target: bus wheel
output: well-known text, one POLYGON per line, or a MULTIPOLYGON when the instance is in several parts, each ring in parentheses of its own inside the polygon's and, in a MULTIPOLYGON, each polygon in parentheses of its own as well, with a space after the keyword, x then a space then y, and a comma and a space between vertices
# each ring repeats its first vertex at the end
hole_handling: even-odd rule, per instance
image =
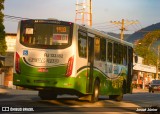
POLYGON ((99 95, 99 87, 100 85, 98 80, 96 80, 94 84, 93 95, 92 93, 90 102, 94 103, 94 102, 98 101, 99 95))
POLYGON ((57 94, 54 94, 53 91, 39 91, 39 92, 38 96, 43 100, 49 100, 56 99, 57 98, 57 94))

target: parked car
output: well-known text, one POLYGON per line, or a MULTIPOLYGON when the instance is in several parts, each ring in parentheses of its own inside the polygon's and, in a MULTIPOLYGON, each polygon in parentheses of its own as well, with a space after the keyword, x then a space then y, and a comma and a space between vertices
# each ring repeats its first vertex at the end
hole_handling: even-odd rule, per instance
POLYGON ((152 80, 152 81, 149 85, 149 92, 155 93, 153 92, 158 91, 160 92, 160 80, 152 80))

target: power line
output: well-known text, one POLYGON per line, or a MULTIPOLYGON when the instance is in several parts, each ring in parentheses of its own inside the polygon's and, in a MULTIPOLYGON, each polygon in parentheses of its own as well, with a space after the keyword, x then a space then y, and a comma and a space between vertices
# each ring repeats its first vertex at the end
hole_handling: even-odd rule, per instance
MULTIPOLYGON (((127 32, 131 27, 132 31, 137 31, 141 29, 141 27, 140 29, 137 25, 137 23, 133 23, 135 24, 131 24, 126 26, 125 25, 127 32), (129 29, 128 30, 128 28, 129 28, 129 29)), ((130 21, 128 20, 127 20, 128 22, 130 21)), ((137 21, 138 23, 140 22, 138 21, 137 21)))
POLYGON ((102 24, 106 24, 108 22, 102 22, 100 23, 94 23, 93 26, 101 25, 102 24))
POLYGON ((145 33, 149 32, 152 32, 152 30, 150 31, 138 30, 140 31, 135 31, 138 32, 147 32, 145 33))
POLYGON ((118 28, 116 26, 104 24, 103 25, 99 25, 93 27, 95 28, 118 28))
MULTIPOLYGON (((109 31, 114 31, 119 29, 112 29, 114 28, 118 28, 116 27, 120 28, 121 27, 120 24, 122 22, 119 21, 115 23, 120 23, 118 24, 113 24, 113 26, 108 22, 96 23, 92 26, 94 26, 94 28, 107 30, 106 29, 109 31), (110 29, 112 30, 109 30, 110 29)), ((23 20, 32 19, 30 18, 26 18, 17 16, 5 15, 4 16, 5 21, 18 22, 18 21, 23 20)), ((140 24, 134 23, 136 24, 129 24, 132 25, 127 27, 131 27, 135 29, 134 30, 128 29, 127 29, 126 25, 125 28, 126 26, 125 31, 127 30, 128 31, 143 32, 147 32, 145 33, 150 32, 152 31, 137 30, 136 31, 136 26, 138 29, 140 26, 141 30, 143 28, 140 22, 138 21, 136 21, 140 24), (139 24, 139 27, 138 26, 139 24)), ((129 22, 128 19, 127 21, 129 22)))
POLYGON ((109 29, 118 28, 116 27, 111 27, 101 26, 103 27, 98 27, 95 29, 109 29))
POLYGON ((78 23, 76 22, 81 21, 81 24, 86 24, 90 26, 92 26, 92 0, 83 0, 83 3, 82 0, 79 4, 79 0, 77 0, 76 7, 76 13, 75 22, 78 23))
POLYGON ((105 30, 107 32, 111 32, 119 30, 120 29, 112 29, 107 31, 105 30))
POLYGON ((15 20, 26 20, 31 18, 26 18, 14 16, 8 15, 4 15, 5 18, 7 18, 15 20))
POLYGON ((121 34, 121 40, 123 40, 124 34, 123 36, 125 29, 126 31, 126 26, 127 26, 138 23, 138 21, 130 21, 122 19, 122 21, 111 21, 112 24, 120 26, 121 34))
POLYGON ((110 25, 106 23, 104 23, 102 24, 93 25, 93 27, 103 27, 106 26, 104 27, 108 26, 106 27, 110 26, 108 27, 112 26, 114 26, 110 24, 110 25))
POLYGON ((105 24, 111 26, 109 25, 113 25, 111 23, 106 21, 106 22, 94 23, 93 26, 97 26, 104 25, 105 24))
POLYGON ((4 19, 4 21, 15 22, 19 22, 19 20, 8 19, 4 19))
POLYGON ((101 31, 102 30, 103 31, 110 32, 120 30, 118 29, 114 29, 118 27, 119 29, 119 25, 114 25, 109 22, 102 22, 100 23, 96 23, 92 26, 95 28, 101 31))

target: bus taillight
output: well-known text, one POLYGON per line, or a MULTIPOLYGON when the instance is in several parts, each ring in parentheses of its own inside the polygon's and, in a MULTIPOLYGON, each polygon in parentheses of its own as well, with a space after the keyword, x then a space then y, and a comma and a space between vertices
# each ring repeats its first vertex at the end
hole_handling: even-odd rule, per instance
POLYGON ((15 69, 17 73, 20 73, 20 57, 18 53, 16 51, 16 56, 15 65, 15 69))
POLYGON ((67 66, 66 75, 67 77, 71 76, 73 68, 74 57, 73 56, 69 58, 67 66))

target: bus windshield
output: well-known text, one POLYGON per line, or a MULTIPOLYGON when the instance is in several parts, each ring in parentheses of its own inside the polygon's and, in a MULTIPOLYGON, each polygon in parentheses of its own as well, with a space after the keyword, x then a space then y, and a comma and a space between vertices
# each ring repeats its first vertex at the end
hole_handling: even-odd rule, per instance
POLYGON ((71 23, 65 24, 67 23, 60 24, 62 23, 49 23, 48 21, 42 22, 38 22, 31 20, 29 21, 22 21, 21 24, 21 29, 20 34, 21 32, 20 39, 21 44, 22 44, 28 47, 39 48, 61 48, 69 46, 71 43, 71 23))

